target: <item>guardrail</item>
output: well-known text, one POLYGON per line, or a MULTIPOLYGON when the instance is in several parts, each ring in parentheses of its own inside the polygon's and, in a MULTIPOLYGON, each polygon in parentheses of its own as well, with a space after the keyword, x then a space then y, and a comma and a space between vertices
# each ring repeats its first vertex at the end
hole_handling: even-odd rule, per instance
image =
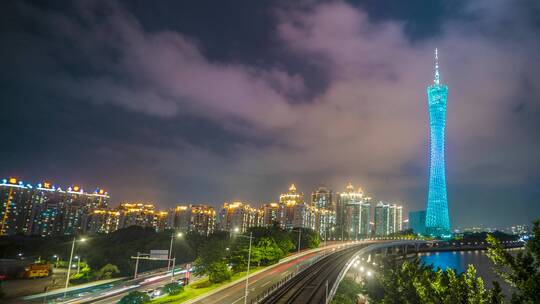
POLYGON ((272 293, 280 288, 288 282, 293 278, 300 274, 323 258, 327 256, 326 252, 323 252, 323 254, 317 256, 311 260, 309 264, 304 264, 297 268, 297 270, 288 275, 266 289, 261 293, 258 294, 254 299, 250 300, 251 304, 261 303, 265 299, 272 293))

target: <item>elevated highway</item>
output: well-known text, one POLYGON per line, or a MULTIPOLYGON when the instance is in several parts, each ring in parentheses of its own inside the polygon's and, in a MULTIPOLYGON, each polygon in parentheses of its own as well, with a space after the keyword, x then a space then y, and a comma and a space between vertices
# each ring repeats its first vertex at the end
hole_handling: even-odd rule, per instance
POLYGON ((423 241, 378 241, 361 243, 355 246, 338 251, 322 258, 285 282, 281 282, 268 290, 259 294, 251 303, 278 304, 287 304, 291 303, 298 304, 325 304, 329 303, 335 294, 340 283, 343 278, 356 259, 363 255, 373 253, 381 253, 386 254, 389 249, 393 251, 400 250, 404 250, 417 251, 419 247, 426 243, 423 241))

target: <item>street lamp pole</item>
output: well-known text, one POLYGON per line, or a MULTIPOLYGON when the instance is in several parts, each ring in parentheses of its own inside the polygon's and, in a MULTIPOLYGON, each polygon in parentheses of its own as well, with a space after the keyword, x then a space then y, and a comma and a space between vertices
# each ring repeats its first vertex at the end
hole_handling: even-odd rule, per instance
POLYGON ((252 232, 250 232, 249 243, 248 258, 247 269, 246 280, 245 293, 244 300, 244 304, 247 304, 248 291, 249 279, 250 261, 251 254, 252 238, 252 232))
MULTIPOLYGON (((172 257, 173 244, 175 236, 175 233, 172 233, 171 236, 170 247, 168 257, 168 265, 167 269, 170 270, 170 266, 172 257)), ((176 232, 176 237, 182 237, 182 232, 178 232, 177 234, 176 232)), ((173 267, 174 269, 174 264, 173 267)))
POLYGON ((81 273, 80 272, 80 257, 78 256, 76 256, 77 262, 77 274, 81 273))
POLYGON ((167 270, 171 269, 170 268, 170 263, 172 254, 172 250, 174 237, 174 233, 172 233, 171 236, 169 252, 168 257, 168 263, 167 270))
POLYGON ((71 272, 72 262, 74 251, 76 239, 76 237, 74 237, 72 243, 70 256, 67 273, 66 279, 64 292, 63 297, 65 298, 67 293, 67 289, 69 284, 70 272, 71 272))
POLYGON ((299 229, 298 246, 298 253, 300 253, 301 238, 301 234, 302 232, 301 227, 297 228, 299 229))
POLYGON ((57 259, 56 260, 55 267, 58 268, 59 258, 59 256, 57 255, 52 256, 57 259))

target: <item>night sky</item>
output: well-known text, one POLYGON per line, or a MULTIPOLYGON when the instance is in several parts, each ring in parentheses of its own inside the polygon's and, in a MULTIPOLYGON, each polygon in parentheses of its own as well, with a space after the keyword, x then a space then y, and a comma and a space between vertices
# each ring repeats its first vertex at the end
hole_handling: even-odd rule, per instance
POLYGON ((236 199, 259 203, 273 201, 294 181, 306 195, 322 182, 340 192, 349 180, 378 200, 401 202, 407 211, 423 209, 426 201, 429 154, 429 124, 426 89, 433 79, 433 49, 438 46, 442 79, 449 87, 446 147, 448 196, 453 227, 479 224, 498 226, 526 223, 540 215, 540 1, 473 0, 469 1, 261 1, 0 1, 0 87, 2 139, 0 147, 0 176, 15 176, 33 184, 48 178, 58 185, 79 184, 91 189, 101 185, 111 192, 113 206, 123 201, 153 201, 162 209, 181 203, 208 203, 215 206, 236 199))

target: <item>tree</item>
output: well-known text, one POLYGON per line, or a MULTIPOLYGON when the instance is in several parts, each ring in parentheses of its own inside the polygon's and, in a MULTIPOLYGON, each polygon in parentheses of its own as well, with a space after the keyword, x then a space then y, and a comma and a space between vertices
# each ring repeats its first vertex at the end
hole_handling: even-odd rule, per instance
POLYGON ((231 277, 231 272, 229 269, 228 265, 223 261, 218 261, 220 262, 215 262, 210 265, 208 273, 209 281, 213 283, 220 283, 229 280, 231 277))
POLYGON ((514 288, 511 300, 512 303, 540 303, 540 221, 534 221, 532 235, 527 242, 524 250, 519 252, 514 256, 505 250, 500 241, 496 239, 493 235, 488 235, 486 239, 489 244, 488 255, 494 264, 494 269, 497 274, 514 288))
POLYGON ((230 278, 231 274, 226 262, 225 263, 228 243, 228 236, 226 233, 218 232, 208 237, 204 243, 200 245, 199 254, 197 258, 194 262, 195 269, 194 273, 197 275, 208 275, 209 279, 212 283, 219 283, 230 278))
POLYGON ((456 303, 479 304, 500 304, 504 302, 500 289, 486 290, 483 280, 476 276, 476 269, 470 264, 466 272, 458 275, 451 268, 444 271, 440 269, 433 270, 416 259, 401 262, 394 259, 388 259, 376 272, 376 278, 368 280, 364 286, 372 303, 396 304, 401 303, 432 303, 451 304, 456 303))
POLYGON ((181 293, 184 289, 182 285, 176 282, 172 282, 174 283, 169 283, 164 286, 163 291, 169 295, 176 295, 181 293))
MULTIPOLYGON (((319 246, 320 242, 319 234, 315 231, 311 229, 307 228, 299 228, 302 230, 301 234, 301 243, 300 245, 301 249, 313 248, 317 248, 319 246)), ((295 244, 298 242, 296 235, 295 244)))
POLYGON ((263 237, 257 242, 256 249, 260 253, 259 264, 266 265, 270 265, 278 262, 285 255, 274 239, 266 237, 263 237))
POLYGON ((96 271, 95 275, 96 279, 100 280, 105 279, 110 279, 113 275, 118 273, 120 272, 117 266, 109 263, 107 264, 97 271, 96 271))
POLYGON ((151 299, 150 299, 149 295, 143 292, 136 291, 132 291, 122 298, 118 303, 121 304, 142 304, 150 302, 151 299))
POLYGON ((332 304, 352 304, 356 303, 356 298, 359 294, 363 292, 363 287, 352 279, 347 277, 342 280, 342 281, 338 287, 336 294, 331 303, 332 304))

